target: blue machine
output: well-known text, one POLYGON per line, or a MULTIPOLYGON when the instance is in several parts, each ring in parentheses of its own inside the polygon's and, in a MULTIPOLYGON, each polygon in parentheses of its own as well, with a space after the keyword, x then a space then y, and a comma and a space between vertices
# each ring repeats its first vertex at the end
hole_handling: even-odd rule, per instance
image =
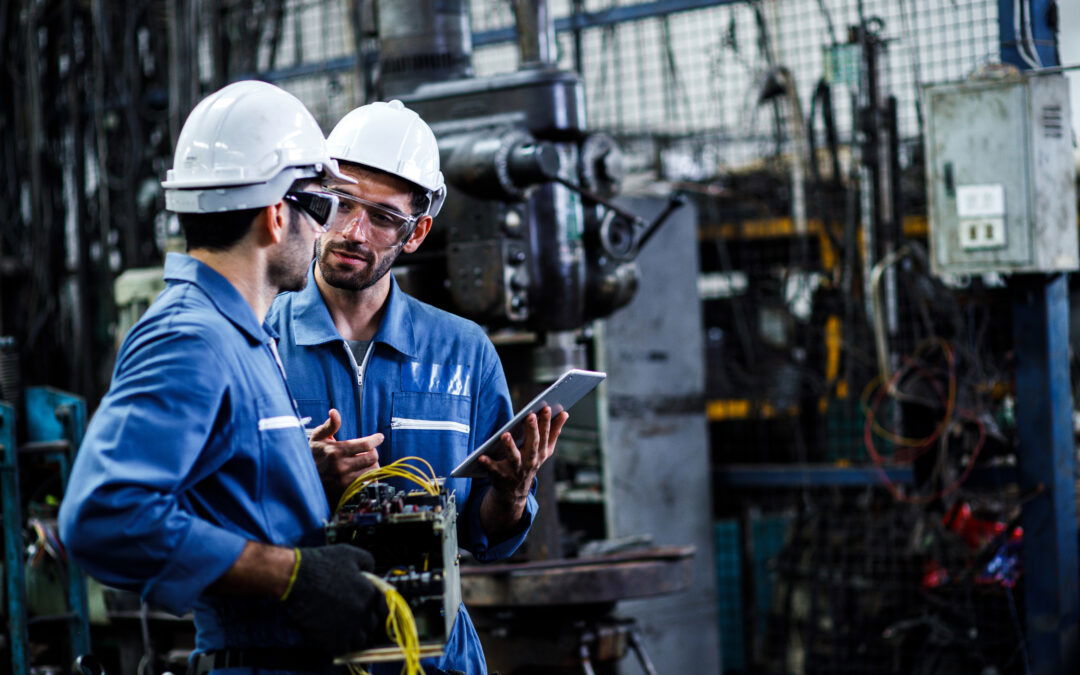
MULTIPOLYGON (((56 464, 62 484, 67 485, 72 459, 85 431, 86 423, 86 404, 81 397, 45 387, 26 388, 25 399, 27 442, 19 447, 15 436, 16 410, 6 403, 0 403, 0 500, 3 521, 5 596, 7 608, 12 675, 27 675, 30 671, 28 648, 28 619, 24 565, 25 553, 22 540, 23 512, 19 486, 19 460, 24 457, 34 456, 56 464)), ((84 575, 68 561, 65 587, 68 612, 59 616, 46 618, 67 621, 71 658, 88 653, 90 649, 87 595, 84 575)))

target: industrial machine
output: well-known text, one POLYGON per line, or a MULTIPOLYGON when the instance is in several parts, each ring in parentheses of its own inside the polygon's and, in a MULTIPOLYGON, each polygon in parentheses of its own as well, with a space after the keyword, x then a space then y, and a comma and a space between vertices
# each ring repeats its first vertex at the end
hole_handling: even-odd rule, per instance
POLYGON ((514 5, 519 39, 520 69, 507 74, 474 78, 467 2, 460 0, 438 3, 381 0, 377 3, 379 32, 378 86, 380 98, 398 98, 424 118, 438 137, 443 172, 449 185, 449 196, 425 252, 404 260, 398 274, 410 293, 494 328, 520 329, 542 335, 529 356, 533 367, 529 377, 539 383, 551 382, 569 367, 586 367, 584 350, 573 332, 628 303, 637 288, 636 253, 680 202, 677 198, 651 223, 611 203, 623 176, 622 156, 616 142, 607 135, 589 132, 585 117, 584 86, 577 74, 556 67, 554 28, 545 2, 518 0, 514 5))

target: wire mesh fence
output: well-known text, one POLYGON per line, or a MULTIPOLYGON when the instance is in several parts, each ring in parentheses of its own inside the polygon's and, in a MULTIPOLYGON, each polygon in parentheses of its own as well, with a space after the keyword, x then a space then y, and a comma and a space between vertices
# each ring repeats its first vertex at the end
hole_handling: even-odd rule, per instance
MULTIPOLYGON (((865 20, 872 22, 887 45, 882 77, 884 87, 898 97, 902 136, 915 137, 919 130, 919 84, 961 79, 980 66, 998 60, 997 3, 988 0, 928 1, 778 0, 770 2, 718 2, 714 6, 581 30, 581 57, 591 126, 622 137, 651 138, 668 149, 661 166, 651 166, 666 178, 701 179, 728 167, 742 166, 775 154, 777 143, 771 106, 760 103, 770 67, 783 66, 791 71, 802 104, 809 102, 817 81, 825 76, 837 85, 837 126, 842 129, 853 129, 855 95, 859 80, 857 57, 850 47, 850 28, 865 20)), ((479 32, 512 26, 513 20, 508 1, 475 0, 472 4, 473 30, 479 32)), ((478 75, 512 71, 518 63, 512 44, 481 46, 474 51, 478 75)), ((577 61, 570 32, 562 32, 559 41, 560 66, 572 69, 577 61)), ((584 11, 595 12, 641 3, 588 2, 584 11)), ((550 4, 555 17, 569 16, 572 8, 568 2, 550 4)), ((651 158, 642 156, 634 165, 648 168, 651 158)))

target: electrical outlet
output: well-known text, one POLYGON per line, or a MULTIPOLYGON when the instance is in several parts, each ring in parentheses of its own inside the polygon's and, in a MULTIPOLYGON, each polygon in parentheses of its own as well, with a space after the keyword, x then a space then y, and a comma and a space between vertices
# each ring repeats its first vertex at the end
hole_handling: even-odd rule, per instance
POLYGON ((984 249, 1005 248, 1007 244, 1005 221, 1004 217, 991 217, 986 216, 974 218, 959 218, 960 247, 965 250, 977 250, 984 249))

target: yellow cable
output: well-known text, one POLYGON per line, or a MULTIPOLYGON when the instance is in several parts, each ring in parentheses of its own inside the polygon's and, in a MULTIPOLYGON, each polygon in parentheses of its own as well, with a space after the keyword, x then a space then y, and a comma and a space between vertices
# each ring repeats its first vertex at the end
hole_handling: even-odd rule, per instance
POLYGON ((382 478, 401 478, 413 482, 433 496, 439 494, 439 488, 434 470, 430 464, 422 458, 410 456, 398 460, 387 466, 365 473, 353 481, 345 491, 338 503, 335 511, 338 511, 370 483, 382 478), (430 478, 419 468, 407 462, 411 460, 421 461, 431 472, 430 478))
POLYGON ((424 671, 420 665, 420 649, 418 632, 414 617, 408 604, 395 587, 376 575, 365 572, 364 575, 379 589, 383 592, 387 604, 388 612, 386 624, 386 632, 391 639, 401 650, 404 660, 402 675, 422 675, 424 671))
POLYGON ((437 475, 432 465, 424 458, 417 456, 406 456, 395 462, 393 464, 405 463, 410 460, 415 460, 424 464, 430 472, 432 481, 437 481, 437 475))
POLYGON ((411 480, 421 486, 426 492, 438 494, 438 490, 437 486, 424 476, 398 467, 387 467, 383 472, 387 475, 402 477, 411 480))

